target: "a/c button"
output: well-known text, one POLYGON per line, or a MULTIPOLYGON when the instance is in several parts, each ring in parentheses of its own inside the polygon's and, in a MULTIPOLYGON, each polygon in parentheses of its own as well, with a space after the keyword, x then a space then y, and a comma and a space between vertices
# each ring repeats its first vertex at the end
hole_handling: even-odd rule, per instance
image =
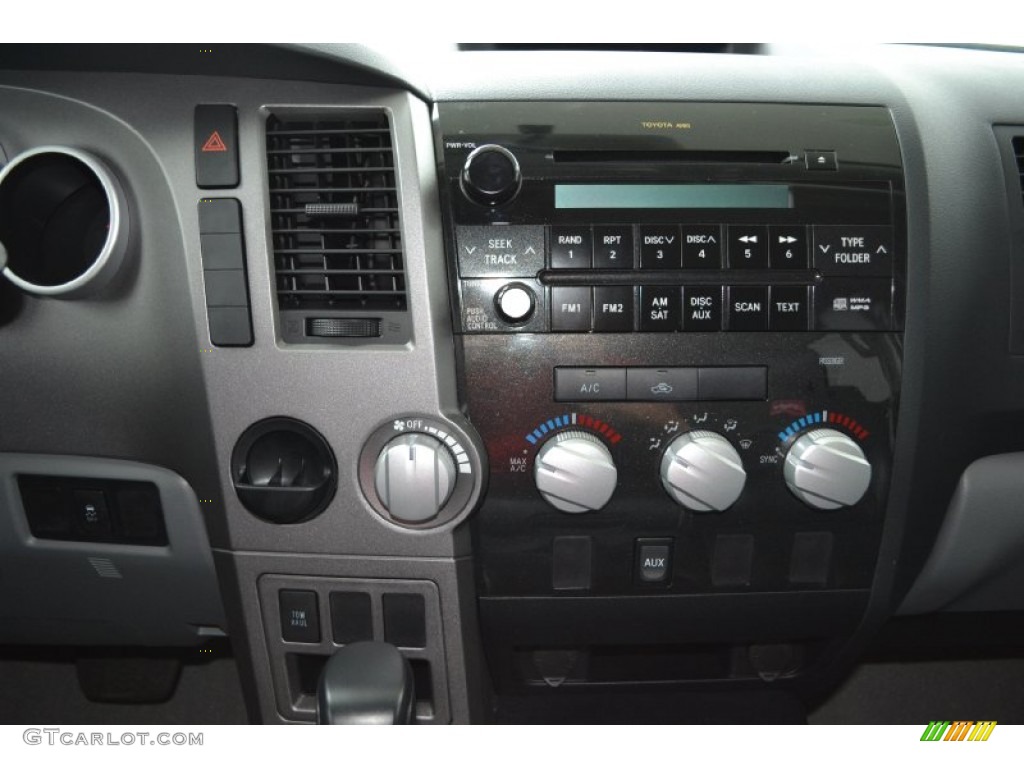
POLYGON ((612 401, 626 399, 626 370, 622 368, 591 368, 561 367, 555 369, 555 400, 561 402, 612 401))

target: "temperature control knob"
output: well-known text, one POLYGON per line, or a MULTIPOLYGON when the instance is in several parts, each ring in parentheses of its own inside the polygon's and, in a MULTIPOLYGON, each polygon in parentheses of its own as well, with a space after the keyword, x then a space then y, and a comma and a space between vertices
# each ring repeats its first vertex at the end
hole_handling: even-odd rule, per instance
POLYGON ((699 512, 721 511, 731 506, 739 497, 745 485, 746 475, 741 458, 730 442, 719 433, 703 430, 695 430, 681 435, 670 443, 662 459, 661 468, 661 477, 664 488, 677 503, 691 510, 699 512))
POLYGON ((534 475, 537 488, 546 501, 559 510, 570 513, 581 513, 600 509, 609 501, 617 485, 617 468, 607 447, 596 437, 580 431, 569 431, 558 434, 543 445, 536 458, 534 475))
POLYGON ((802 502, 819 509, 834 509, 855 504, 863 497, 870 483, 872 470, 861 449, 850 437, 836 430, 824 428, 810 431, 800 436, 789 449, 784 466, 784 477, 789 488, 802 502))
POLYGON ((460 177, 460 182, 463 193, 473 202, 488 206, 497 206, 510 201, 518 194, 523 182, 519 164, 515 156, 508 150, 498 145, 488 144, 474 149, 466 158, 460 177))
POLYGON ((389 441, 378 456, 375 467, 375 489, 380 500, 393 518, 406 523, 422 523, 436 516, 453 491, 456 481, 456 467, 452 456, 443 443, 428 435, 420 433, 406 433, 389 441))

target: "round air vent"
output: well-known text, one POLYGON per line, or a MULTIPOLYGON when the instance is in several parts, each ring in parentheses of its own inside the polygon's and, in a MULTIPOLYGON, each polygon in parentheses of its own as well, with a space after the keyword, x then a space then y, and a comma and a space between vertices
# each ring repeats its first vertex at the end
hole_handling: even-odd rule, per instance
POLYGON ((303 522, 317 516, 328 506, 336 491, 337 467, 333 453, 322 435, 305 423, 285 417, 276 417, 256 423, 245 431, 236 444, 231 461, 232 480, 238 497, 247 510, 261 519, 278 524, 289 524, 303 522))
POLYGON ((99 289, 109 282, 124 260, 129 236, 129 221, 126 199, 116 178, 102 162, 87 153, 64 147, 42 147, 17 155, 0 172, 0 241, 8 259, 2 274, 24 291, 38 295, 76 297, 99 289))

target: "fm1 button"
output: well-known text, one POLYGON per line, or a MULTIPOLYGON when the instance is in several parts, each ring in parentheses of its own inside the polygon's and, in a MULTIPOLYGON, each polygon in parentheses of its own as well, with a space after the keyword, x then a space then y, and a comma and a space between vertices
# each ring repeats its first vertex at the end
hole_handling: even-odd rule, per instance
POLYGON ((535 299, 533 293, 525 285, 514 283, 504 286, 495 296, 495 308, 502 319, 511 324, 518 324, 526 322, 531 318, 535 307, 535 299))
POLYGON ((673 539, 636 539, 636 577, 641 582, 651 584, 664 583, 668 581, 671 574, 673 539))
POLYGON ((551 292, 551 331, 586 332, 591 330, 592 296, 592 291, 590 287, 552 287, 551 292))

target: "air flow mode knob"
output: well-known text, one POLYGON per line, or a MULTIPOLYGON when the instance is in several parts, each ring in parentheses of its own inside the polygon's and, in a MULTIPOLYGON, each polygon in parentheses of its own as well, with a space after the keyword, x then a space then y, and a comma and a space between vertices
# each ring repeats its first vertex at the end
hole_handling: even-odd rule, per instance
POLYGON ((476 203, 487 206, 497 206, 510 201, 518 194, 522 185, 522 177, 519 164, 515 156, 508 150, 498 145, 488 144, 476 148, 467 156, 460 177, 460 185, 467 198, 476 203))
POLYGON ((451 495, 456 483, 456 467, 452 456, 443 443, 428 435, 420 433, 407 433, 393 439, 387 443, 377 458, 375 469, 375 489, 380 500, 393 518, 403 523, 422 523, 435 517, 451 495))
POLYGON ((661 477, 664 488, 677 503, 693 511, 700 512, 723 511, 732 505, 739 497, 745 485, 746 475, 741 458, 730 442, 720 434, 705 430, 695 430, 681 435, 670 443, 662 459, 661 468, 661 477))
POLYGON ((861 499, 870 485, 872 468, 858 444, 845 434, 836 430, 824 428, 810 431, 800 436, 789 449, 784 464, 784 476, 789 489, 802 501, 812 507, 825 510, 851 506, 861 499))
POLYGON ((601 509, 609 501, 617 485, 617 469, 609 449, 597 438, 582 431, 566 431, 558 434, 544 445, 538 453, 535 463, 534 475, 537 488, 546 501, 559 510, 570 513, 581 513, 601 509))

